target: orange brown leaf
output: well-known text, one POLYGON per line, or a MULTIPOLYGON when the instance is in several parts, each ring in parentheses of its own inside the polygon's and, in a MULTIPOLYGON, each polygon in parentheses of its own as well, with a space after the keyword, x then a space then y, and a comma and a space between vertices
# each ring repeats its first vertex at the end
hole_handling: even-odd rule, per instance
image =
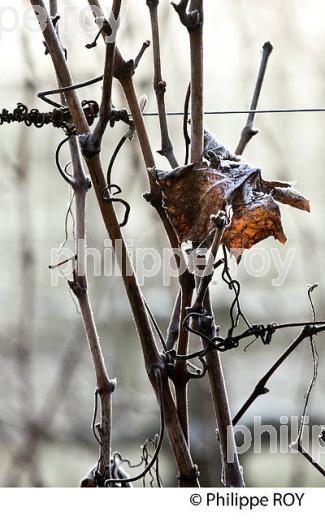
POLYGON ((221 210, 232 209, 232 216, 230 224, 224 233, 223 242, 229 249, 248 249, 260 241, 272 236, 283 244, 286 240, 286 236, 282 226, 280 210, 277 202, 290 205, 298 209, 310 211, 309 201, 288 183, 280 181, 266 181, 262 178, 260 169, 252 167, 241 161, 206 132, 205 137, 206 148, 205 157, 211 161, 210 166, 205 162, 178 168, 170 172, 154 170, 162 191, 164 208, 178 236, 180 242, 192 241, 194 247, 205 241, 214 227, 211 216, 216 214, 221 210))

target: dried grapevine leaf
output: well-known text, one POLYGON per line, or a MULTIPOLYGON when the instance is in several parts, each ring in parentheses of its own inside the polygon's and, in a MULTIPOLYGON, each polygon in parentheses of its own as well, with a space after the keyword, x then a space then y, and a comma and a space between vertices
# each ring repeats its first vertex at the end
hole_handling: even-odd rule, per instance
POLYGON ((271 236, 283 243, 287 240, 282 226, 280 210, 277 202, 288 204, 301 210, 310 211, 309 201, 305 198, 288 183, 277 181, 266 181, 262 178, 260 169, 249 166, 232 153, 207 132, 205 132, 205 149, 204 156, 211 161, 210 166, 203 162, 178 168, 170 172, 153 170, 162 189, 164 208, 181 242, 191 240, 195 246, 203 242, 212 230, 214 226, 211 220, 210 216, 228 208, 232 209, 231 223, 224 233, 223 242, 230 249, 248 249, 260 241, 271 236))
POLYGON ((213 214, 217 214, 219 210, 224 210, 235 190, 257 170, 243 164, 239 165, 235 168, 229 168, 226 172, 221 169, 217 170, 209 167, 204 162, 175 170, 171 172, 156 171, 156 175, 162 190, 164 207, 170 220, 174 227, 181 242, 189 240, 195 243, 200 243, 207 236, 214 226, 209 217, 213 214))

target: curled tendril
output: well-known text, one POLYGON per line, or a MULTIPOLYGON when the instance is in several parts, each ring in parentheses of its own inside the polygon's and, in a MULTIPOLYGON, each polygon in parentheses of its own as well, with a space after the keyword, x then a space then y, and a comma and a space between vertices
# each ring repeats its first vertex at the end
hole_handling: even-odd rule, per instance
POLYGON ((184 164, 187 165, 189 161, 189 148, 191 143, 191 139, 188 132, 188 125, 189 109, 189 105, 191 94, 191 84, 189 84, 186 95, 184 105, 183 126, 183 132, 185 144, 185 160, 184 164))
POLYGON ((68 134, 59 144, 56 150, 55 155, 55 160, 57 168, 60 174, 65 181, 66 182, 72 187, 74 187, 75 183, 73 176, 68 173, 68 168, 69 164, 66 165, 64 169, 62 167, 60 161, 60 154, 63 147, 71 138, 73 134, 68 134))
POLYGON ((228 332, 228 338, 232 337, 234 331, 238 325, 240 317, 242 318, 249 329, 251 327, 245 315, 242 311, 239 298, 240 296, 241 287, 239 281, 232 279, 229 268, 227 250, 223 244, 223 266, 222 277, 223 281, 227 284, 230 290, 234 291, 235 296, 229 311, 230 315, 231 322, 231 326, 228 332))
POLYGON ((134 477, 118 479, 114 478, 110 479, 106 479, 104 484, 106 488, 107 487, 115 486, 117 484, 121 484, 121 485, 134 482, 145 478, 148 473, 152 476, 151 470, 156 464, 156 474, 158 470, 158 484, 160 487, 161 481, 159 475, 159 467, 157 468, 157 464, 164 437, 165 427, 165 415, 163 395, 163 391, 161 375, 160 370, 155 370, 158 384, 158 390, 160 409, 160 431, 158 436, 154 444, 155 448, 155 451, 149 463, 148 460, 147 443, 145 444, 142 459, 138 466, 140 466, 144 462, 146 466, 144 470, 138 475, 134 477))
POLYGON ((121 226, 119 227, 125 227, 128 222, 130 211, 131 210, 130 206, 127 201, 121 198, 116 197, 115 195, 119 194, 123 191, 121 189, 118 185, 114 184, 105 187, 102 192, 102 197, 105 202, 109 203, 118 202, 122 204, 125 208, 125 212, 124 217, 122 221, 119 225, 121 226), (117 190, 113 196, 110 192, 113 187, 117 190))
MULTIPOLYGON (((0 125, 14 123, 23 123, 28 127, 34 126, 37 128, 41 128, 45 125, 52 125, 56 128, 61 128, 67 131, 71 129, 72 121, 71 115, 68 108, 53 102, 52 104, 55 108, 50 112, 42 112, 36 108, 28 110, 27 106, 22 103, 18 103, 15 109, 11 111, 3 108, 0 112, 0 125)), ((81 102, 86 117, 89 124, 92 125, 99 112, 99 107, 96 101, 90 100, 85 100, 81 102)))

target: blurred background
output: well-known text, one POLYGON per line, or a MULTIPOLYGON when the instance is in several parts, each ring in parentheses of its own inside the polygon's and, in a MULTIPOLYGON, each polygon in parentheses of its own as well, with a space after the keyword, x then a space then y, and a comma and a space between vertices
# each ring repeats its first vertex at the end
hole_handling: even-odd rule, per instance
MULTIPOLYGON (((37 129, 15 124, 1 126, 0 227, 0 480, 1 486, 78 486, 81 478, 97 461, 98 449, 90 427, 94 404, 95 379, 79 313, 63 276, 55 287, 51 282, 51 251, 65 240, 65 220, 71 194, 55 168, 54 152, 64 134, 51 126, 37 129)), ((324 149, 325 113, 301 113, 257 115, 256 124, 261 133, 250 142, 244 155, 249 162, 260 166, 266 179, 292 180, 311 203, 310 215, 284 205, 281 210, 288 241, 283 247, 270 238, 257 246, 262 253, 251 259, 253 270, 241 263, 237 276, 242 285, 241 303, 251 323, 311 320, 311 310, 307 295, 307 284, 320 283, 313 295, 318 319, 325 318, 324 283, 324 149), (282 285, 273 284, 278 275, 277 262, 284 262, 293 251, 293 261, 282 285), (270 259, 268 269, 260 268, 265 258, 270 259)), ((249 108, 264 41, 270 41, 274 46, 261 95, 259 108, 325 107, 325 4, 320 0, 205 0, 205 110, 232 110, 249 108)), ((110 375, 118 380, 113 402, 113 449, 137 464, 144 441, 157 433, 159 421, 156 402, 144 370, 142 354, 120 277, 94 277, 91 257, 89 261, 90 295, 110 375)), ((51 60, 45 54, 41 35, 33 22, 28 0, 0 1, 0 108, 13 109, 18 101, 45 111, 49 108, 37 98, 37 92, 56 87, 51 60)), ((300 416, 313 367, 309 344, 304 342, 269 382, 270 393, 256 401, 241 422, 252 430, 254 416, 262 416, 262 422, 280 429, 280 417, 300 416)), ((135 248, 153 247, 160 251, 167 245, 164 233, 153 209, 143 201, 142 194, 147 188, 145 171, 136 139, 121 152, 113 173, 132 209, 125 235, 135 248)), ((298 454, 290 454, 287 449, 271 454, 266 434, 260 454, 252 450, 241 456, 247 486, 323 486, 323 478, 298 454)), ((259 379, 293 339, 297 331, 277 332, 270 347, 257 342, 246 351, 242 348, 222 356, 232 412, 236 413, 259 379)), ((97 32, 85 1, 63 1, 61 33, 75 82, 83 81, 103 73, 104 49, 101 42, 92 51, 85 48, 97 32)), ((169 111, 182 111, 189 78, 188 36, 168 0, 160 0, 160 11, 163 76, 167 83, 167 104, 169 111)), ((191 440, 193 459, 200 466, 203 486, 220 484, 220 463, 208 383, 206 379, 190 384, 191 440)), ((119 48, 127 59, 135 57, 143 41, 152 37, 145 0, 123 2, 127 7, 118 37, 119 48)), ((145 280, 143 291, 162 329, 166 329, 177 290, 176 283, 164 288, 161 274, 145 280)), ((242 115, 206 116, 205 126, 230 148, 235 149, 246 118, 242 115)), ((324 338, 316 338, 320 356, 319 376, 309 408, 310 424, 321 425, 325 418, 324 338)), ((152 49, 147 50, 134 77, 138 93, 148 96, 147 111, 157 111, 152 86, 152 49)), ((87 206, 89 247, 104 251, 105 230, 92 191, 87 206)), ((229 324, 230 290, 219 281, 213 285, 214 309, 223 332, 229 324)), ((185 160, 181 117, 169 117, 170 130, 179 162, 185 160)), ((104 166, 108 164, 111 154, 126 127, 118 125, 106 135, 102 153, 104 166)), ((161 475, 165 485, 175 485, 175 470, 166 441, 161 463, 161 475)), ((146 123, 154 150, 160 149, 158 118, 148 116, 146 123)), ((81 91, 82 98, 100 100, 100 84, 81 91)), ((114 84, 114 104, 126 106, 118 85, 114 84)), ((69 218, 67 245, 73 249, 72 222, 69 218)), ((158 166, 168 169, 166 161, 156 154, 158 166)))

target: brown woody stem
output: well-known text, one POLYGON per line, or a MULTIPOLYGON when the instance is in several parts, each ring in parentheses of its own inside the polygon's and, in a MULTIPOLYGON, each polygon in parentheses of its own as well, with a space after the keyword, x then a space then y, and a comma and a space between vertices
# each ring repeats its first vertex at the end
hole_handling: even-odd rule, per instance
MULTIPOLYGON (((239 463, 235 441, 226 386, 219 353, 215 350, 210 350, 206 357, 208 368, 208 373, 218 428, 217 436, 220 443, 220 449, 223 468, 223 474, 222 479, 225 487, 244 487, 244 483, 242 471, 239 463)), ((205 306, 209 314, 213 317, 213 312, 210 297, 209 290, 207 290, 205 301, 205 306)), ((203 346, 208 348, 208 343, 203 339, 203 346)), ((212 336, 216 333, 215 327, 213 325, 212 336)))
POLYGON ((291 344, 286 350, 259 381, 256 386, 250 397, 249 397, 233 419, 233 425, 235 426, 253 403, 254 403, 257 398, 269 392, 268 387, 267 389, 266 384, 272 376, 276 371, 284 362, 290 355, 303 341, 305 339, 325 330, 325 326, 318 326, 320 327, 306 325, 300 334, 291 344))
POLYGON ((203 0, 191 0, 188 12, 187 11, 189 0, 181 0, 178 4, 171 2, 179 16, 181 22, 189 31, 191 55, 191 163, 201 162, 203 152, 204 134, 204 125, 203 121, 204 115, 204 101, 203 97, 204 93, 203 76, 203 23, 204 19, 203 6, 203 0))
POLYGON ((224 231, 225 224, 224 223, 216 229, 209 255, 212 261, 207 262, 207 263, 199 282, 196 294, 195 303, 194 301, 193 309, 202 309, 205 296, 206 292, 211 281, 213 277, 213 265, 215 262, 219 247, 221 243, 224 231))
POLYGON ((166 350, 172 350, 175 346, 178 338, 179 330, 179 325, 181 305, 181 289, 179 289, 175 302, 171 316, 167 331, 166 340, 166 350))
POLYGON ((152 31, 153 53, 154 57, 154 89, 156 94, 159 117, 161 136, 161 149, 158 153, 166 157, 171 167, 176 168, 178 167, 178 163, 174 154, 173 147, 169 134, 166 111, 165 99, 166 83, 162 78, 160 48, 160 40, 158 16, 158 10, 159 0, 147 0, 147 4, 150 12, 151 25, 152 31))
POLYGON ((203 0, 192 0, 190 6, 191 11, 197 11, 199 15, 199 20, 198 27, 194 30, 190 32, 191 62, 191 162, 200 162, 203 154, 204 128, 204 124, 203 120, 204 116, 204 102, 203 95, 204 91, 203 84, 203 0))
MULTIPOLYGON (((75 219, 76 225, 76 254, 77 262, 74 272, 74 279, 69 284, 79 303, 83 323, 96 374, 97 389, 101 404, 101 415, 99 427, 100 441, 99 471, 103 478, 107 479, 111 477, 110 465, 111 461, 112 403, 112 394, 115 388, 115 382, 109 379, 93 314, 88 292, 86 261, 86 198, 90 185, 83 168, 80 151, 77 138, 73 135, 69 141, 74 181, 72 185, 75 197, 76 215, 75 219)), ((51 17, 56 15, 57 2, 50 1, 51 17)), ((59 86, 63 85, 60 80, 59 69, 56 68, 59 86)), ((65 101, 65 96, 61 93, 61 98, 65 101)), ((58 30, 56 36, 59 40, 58 30)))
MULTIPOLYGON (((102 96, 99 114, 99 120, 93 133, 93 142, 95 148, 100 148, 102 139, 112 113, 112 104, 111 100, 112 96, 112 85, 114 69, 114 62, 116 42, 116 32, 114 35, 114 27, 111 26, 107 27, 104 23, 105 37, 106 41, 104 40, 106 44, 105 65, 102 92, 102 96)), ((112 7, 110 19, 112 23, 118 21, 120 15, 121 3, 122 0, 114 0, 112 7)))
MULTIPOLYGON (((178 415, 186 439, 189 445, 189 429, 188 406, 188 372, 187 363, 183 361, 176 361, 174 372, 174 381, 176 397, 176 402, 178 415)), ((188 280, 182 283, 181 292, 181 310, 179 318, 179 327, 177 353, 179 355, 187 355, 188 351, 188 342, 189 336, 188 331, 183 328, 183 323, 187 313, 187 309, 191 306, 194 287, 193 279, 188 276, 188 280)))
MULTIPOLYGON (((269 57, 273 49, 273 48, 270 42, 267 42, 263 45, 261 62, 253 96, 250 108, 251 111, 255 111, 257 107, 263 82, 269 57)), ((248 116, 246 124, 242 131, 239 143, 236 149, 235 154, 242 155, 246 147, 249 142, 259 131, 253 127, 254 125, 255 113, 251 112, 248 116)))
POLYGON ((112 394, 115 388, 115 382, 109 379, 95 322, 87 289, 86 258, 86 222, 85 215, 86 195, 89 188, 89 184, 83 170, 78 143, 76 138, 72 138, 73 142, 71 147, 73 171, 75 180, 74 188, 76 209, 76 242, 77 264, 74 276, 74 281, 69 283, 78 300, 92 358, 96 374, 97 388, 101 403, 101 415, 99 429, 101 443, 100 448, 100 459, 99 470, 103 478, 110 478, 111 446, 112 414, 112 394))

